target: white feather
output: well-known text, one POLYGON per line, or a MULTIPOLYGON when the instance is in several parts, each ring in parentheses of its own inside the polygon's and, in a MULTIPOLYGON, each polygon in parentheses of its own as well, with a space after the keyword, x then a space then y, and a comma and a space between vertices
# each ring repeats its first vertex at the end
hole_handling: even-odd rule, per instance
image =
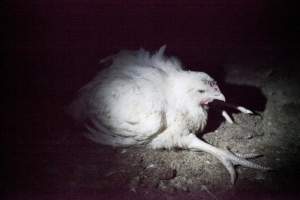
POLYGON ((226 167, 234 180, 235 174, 232 166, 236 164, 257 168, 262 168, 262 167, 236 157, 231 153, 217 148, 202 141, 194 135, 199 131, 202 131, 206 124, 207 118, 207 110, 208 103, 216 99, 225 101, 225 98, 212 78, 205 73, 199 72, 185 71, 177 58, 164 56, 165 46, 163 46, 153 55, 142 49, 135 51, 122 51, 115 55, 105 58, 100 62, 106 62, 112 59, 112 64, 107 68, 99 72, 94 79, 85 86, 80 89, 78 97, 70 106, 68 110, 76 120, 83 124, 88 132, 88 137, 96 142, 108 145, 117 146, 144 145, 153 148, 168 148, 179 147, 197 151, 200 150, 208 152, 216 156, 226 167))
POLYGON ((199 89, 206 89, 210 88, 202 81, 213 81, 213 79, 206 74, 201 72, 184 71, 178 59, 164 56, 165 45, 158 52, 152 55, 148 52, 142 49, 138 51, 122 51, 116 55, 111 56, 106 59, 112 59, 112 63, 110 67, 98 73, 94 79, 80 90, 79 97, 72 103, 71 108, 74 118, 86 124, 87 129, 90 133, 89 137, 95 141, 105 144, 119 146, 141 144, 149 144, 156 148, 180 146, 180 138, 183 133, 187 134, 194 133, 205 126, 207 118, 207 114, 205 109, 199 105, 202 98, 210 100, 209 93, 205 95, 200 96, 197 91, 199 89), (166 132, 173 132, 168 134, 171 139, 166 139, 165 144, 158 145, 154 142, 150 143, 161 134, 166 132))

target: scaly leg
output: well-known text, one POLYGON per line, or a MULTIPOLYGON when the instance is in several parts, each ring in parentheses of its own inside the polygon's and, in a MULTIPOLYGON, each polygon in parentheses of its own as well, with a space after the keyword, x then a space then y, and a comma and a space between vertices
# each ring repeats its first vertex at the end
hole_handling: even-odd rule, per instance
POLYGON ((231 183, 234 184, 236 180, 236 172, 234 168, 234 166, 238 165, 251 168, 262 170, 270 170, 270 168, 262 166, 246 160, 246 158, 253 158, 258 156, 260 155, 254 154, 249 154, 243 155, 239 154, 235 154, 228 150, 223 150, 213 146, 201 140, 194 135, 192 133, 184 138, 183 137, 184 143, 186 148, 195 151, 204 151, 213 155, 221 161, 224 166, 225 166, 229 173, 231 178, 231 183))

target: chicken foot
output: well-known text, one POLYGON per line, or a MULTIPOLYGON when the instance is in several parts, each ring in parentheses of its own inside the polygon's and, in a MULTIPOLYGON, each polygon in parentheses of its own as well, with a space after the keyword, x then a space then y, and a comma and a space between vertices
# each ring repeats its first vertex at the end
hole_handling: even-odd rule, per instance
POLYGON ((226 168, 230 175, 232 185, 233 184, 234 184, 236 180, 237 175, 236 174, 235 166, 241 166, 255 169, 264 170, 270 170, 270 168, 257 164, 247 160, 248 159, 255 158, 261 155, 256 154, 240 154, 231 152, 229 149, 224 150, 213 146, 201 140, 196 136, 192 134, 186 136, 185 140, 186 148, 193 151, 203 151, 211 154, 220 160, 221 162, 226 168))

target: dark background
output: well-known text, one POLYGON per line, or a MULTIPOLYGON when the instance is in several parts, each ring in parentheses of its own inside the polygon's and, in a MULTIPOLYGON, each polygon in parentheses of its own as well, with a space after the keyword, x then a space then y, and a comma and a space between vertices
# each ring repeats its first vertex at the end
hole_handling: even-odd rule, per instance
POLYGON ((231 0, 227 1, 205 1, 190 3, 162 3, 158 1, 143 3, 128 3, 124 1, 80 1, 76 0, 50 1, 9 1, 4 7, 7 13, 5 17, 5 27, 4 55, 8 55, 6 65, 6 69, 13 69, 17 77, 18 95, 30 95, 34 94, 62 96, 82 85, 83 80, 89 78, 99 67, 98 63, 99 59, 123 49, 136 49, 141 47, 154 51, 164 44, 167 44, 169 54, 178 56, 186 66, 192 66, 199 69, 217 67, 225 63, 229 55, 233 55, 242 49, 250 51, 268 48, 281 55, 288 53, 287 49, 299 47, 299 24, 296 6, 289 4, 284 1, 254 1, 250 0, 240 1, 231 0))
POLYGON ((66 124, 64 116, 57 114, 62 112, 62 106, 68 103, 76 91, 96 73, 101 67, 98 63, 101 58, 117 52, 122 49, 137 49, 141 47, 152 51, 157 50, 161 45, 167 44, 167 55, 177 55, 189 69, 205 71, 222 79, 222 65, 233 57, 238 58, 241 54, 271 55, 275 62, 284 59, 296 59, 298 55, 300 25, 297 15, 297 7, 285 1, 257 1, 249 0, 239 1, 235 0, 221 1, 197 1, 186 3, 175 2, 145 1, 128 2, 124 1, 99 1, 95 0, 25 1, 6 1, 3 5, 5 12, 2 13, 4 38, 3 45, 1 49, 4 56, 1 73, 4 88, 2 92, 4 124, 2 130, 4 153, 7 160, 4 165, 4 179, 1 178, 2 186, 7 193, 45 189, 47 182, 35 178, 42 174, 43 160, 48 155, 32 156, 32 152, 42 152, 51 140, 59 136, 44 127, 60 127, 66 124))

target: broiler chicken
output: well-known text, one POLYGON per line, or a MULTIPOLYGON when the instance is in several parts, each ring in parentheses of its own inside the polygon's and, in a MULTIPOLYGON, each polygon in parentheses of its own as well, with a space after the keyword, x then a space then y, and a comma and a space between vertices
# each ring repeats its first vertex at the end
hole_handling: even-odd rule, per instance
MULTIPOLYGON (((143 146, 155 149, 170 149, 175 147, 197 151, 202 151, 210 153, 220 160, 230 173, 232 184, 236 179, 235 165, 240 165, 246 167, 265 170, 269 168, 267 168, 247 160, 247 158, 252 158, 258 156, 255 154, 249 154, 245 155, 235 154, 228 150, 223 150, 213 146, 203 141, 196 136, 196 133, 203 130, 206 124, 208 117, 207 112, 210 102, 217 99, 225 102, 225 97, 221 92, 216 82, 207 74, 202 72, 188 71, 183 69, 179 60, 173 57, 166 57, 164 54, 165 46, 162 46, 154 55, 142 49, 137 51, 122 51, 119 53, 102 60, 102 62, 112 61, 112 64, 107 68, 99 72, 96 77, 80 90, 78 96, 67 109, 77 121, 83 124, 88 133, 87 136, 92 140, 98 143, 119 147, 138 146, 143 146)), ((241 110, 247 113, 251 112, 240 106, 241 110)))

